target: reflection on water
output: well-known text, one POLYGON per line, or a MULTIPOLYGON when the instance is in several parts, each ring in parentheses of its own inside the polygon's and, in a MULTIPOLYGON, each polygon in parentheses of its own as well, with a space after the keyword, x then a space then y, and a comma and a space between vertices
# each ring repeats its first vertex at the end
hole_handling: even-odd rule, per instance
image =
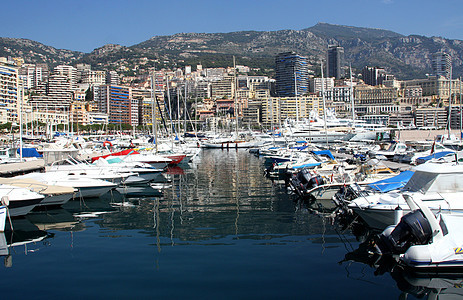
POLYGON ((384 299, 397 298, 401 292, 393 279, 364 272, 360 280, 343 264, 336 263, 346 254, 357 248, 359 243, 350 231, 336 224, 320 203, 304 203, 287 194, 284 187, 265 178, 263 161, 243 150, 204 150, 191 165, 173 168, 168 171, 169 181, 139 188, 113 191, 98 199, 77 200, 69 202, 61 209, 36 212, 13 223, 14 233, 6 232, 2 255, 8 258, 11 272, 5 277, 6 295, 15 295, 16 290, 27 284, 32 292, 22 291, 22 297, 44 295, 57 298, 72 294, 74 298, 94 297, 98 295, 121 298, 178 298, 182 297, 233 298, 299 298, 311 296, 315 298, 369 298, 384 299), (43 289, 53 281, 54 289, 43 289), (48 274, 46 278, 31 274, 48 274))

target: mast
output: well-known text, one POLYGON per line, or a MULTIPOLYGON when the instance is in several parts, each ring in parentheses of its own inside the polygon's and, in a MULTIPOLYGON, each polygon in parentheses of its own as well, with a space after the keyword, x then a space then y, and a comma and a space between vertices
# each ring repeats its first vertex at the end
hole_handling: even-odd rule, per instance
POLYGON ((20 85, 21 93, 20 95, 21 99, 19 101, 19 123, 20 127, 19 134, 20 141, 19 143, 20 149, 19 154, 20 152, 20 160, 22 163, 23 157, 23 139, 22 120, 22 102, 24 98, 24 88, 22 84, 20 85))
POLYGON ((187 130, 187 82, 185 79, 185 83, 184 100, 184 137, 187 130))
POLYGON ((173 134, 174 130, 173 125, 172 113, 171 104, 170 92, 168 76, 166 78, 167 89, 168 103, 169 108, 170 124, 170 133, 171 137, 172 147, 173 149, 173 134))
POLYGON ((353 84, 352 73, 351 64, 350 67, 350 92, 352 115, 352 127, 354 127, 355 115, 354 99, 353 94, 353 84))
POLYGON ((450 139, 451 129, 451 122, 452 104, 452 66, 450 66, 449 86, 449 106, 448 123, 448 139, 450 139))
POLYGON ((324 126, 326 142, 327 146, 328 146, 327 126, 326 121, 326 109, 325 92, 325 86, 323 70, 323 62, 321 62, 321 67, 322 85, 322 96, 323 104, 324 122, 324 126))
POLYGON ((298 99, 297 82, 297 78, 296 71, 294 71, 294 79, 295 93, 296 109, 296 124, 300 123, 299 122, 299 114, 298 103, 298 99))
POLYGON ((180 133, 180 99, 179 101, 180 95, 180 90, 178 86, 177 87, 177 133, 176 138, 178 138, 178 134, 180 133))
POLYGON ((152 117, 152 129, 154 138, 155 146, 155 152, 157 153, 158 138, 157 135, 157 121, 156 117, 155 100, 156 95, 155 90, 156 85, 155 82, 155 68, 151 76, 151 91, 152 105, 151 109, 152 117))
POLYGON ((463 127, 462 120, 463 122, 462 107, 462 81, 461 83, 462 78, 460 76, 459 81, 459 93, 460 111, 460 141, 462 138, 463 127))
POLYGON ((237 84, 236 71, 236 67, 235 56, 233 56, 234 77, 234 96, 233 94, 234 100, 234 107, 235 121, 236 139, 238 139, 238 111, 236 95, 237 95, 237 84))

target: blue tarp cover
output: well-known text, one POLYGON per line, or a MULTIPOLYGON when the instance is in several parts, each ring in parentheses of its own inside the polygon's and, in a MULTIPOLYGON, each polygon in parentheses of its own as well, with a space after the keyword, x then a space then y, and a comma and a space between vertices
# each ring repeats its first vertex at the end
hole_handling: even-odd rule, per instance
MULTIPOLYGON (((29 157, 43 157, 43 156, 39 154, 35 148, 22 148, 22 157, 26 158, 29 157)), ((20 154, 20 149, 17 149, 17 153, 20 154)))
POLYGON ((301 151, 309 147, 307 146, 300 146, 298 147, 292 147, 289 149, 294 149, 301 150, 301 151))
POLYGON ((442 152, 437 152, 427 156, 419 157, 416 160, 417 163, 423 163, 432 159, 437 159, 449 154, 454 153, 456 152, 452 151, 440 151, 442 152))
POLYGON ((414 171, 404 171, 399 174, 393 177, 368 184, 370 187, 384 193, 405 186, 414 173, 414 171))
POLYGON ((323 150, 319 151, 312 151, 314 154, 319 155, 325 155, 329 157, 333 160, 335 160, 335 159, 331 152, 329 151, 331 150, 323 150))

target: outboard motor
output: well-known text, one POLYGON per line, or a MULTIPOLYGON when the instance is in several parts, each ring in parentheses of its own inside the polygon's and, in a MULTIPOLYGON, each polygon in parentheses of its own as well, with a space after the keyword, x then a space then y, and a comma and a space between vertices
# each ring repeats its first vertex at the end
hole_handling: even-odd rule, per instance
POLYGON ((296 176, 292 178, 291 183, 291 184, 298 195, 302 197, 305 196, 306 191, 311 189, 319 185, 320 185, 324 184, 324 180, 322 176, 320 175, 314 175, 308 170, 310 169, 302 169, 302 170, 298 172, 296 176))
POLYGON ((403 216, 399 223, 389 235, 387 229, 381 234, 378 237, 376 245, 380 253, 385 254, 401 254, 406 252, 410 246, 417 245, 423 245, 428 244, 432 237, 432 233, 431 226, 421 210, 416 210, 403 216))

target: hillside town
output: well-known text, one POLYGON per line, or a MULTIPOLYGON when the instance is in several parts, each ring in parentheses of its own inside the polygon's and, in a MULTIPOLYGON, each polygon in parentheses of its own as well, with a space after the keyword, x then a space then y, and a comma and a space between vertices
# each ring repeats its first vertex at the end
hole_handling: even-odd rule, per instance
POLYGON ((436 52, 432 58, 433 74, 425 74, 422 79, 399 80, 385 69, 377 66, 366 66, 354 73, 344 58, 344 48, 339 46, 328 46, 325 61, 317 64, 309 62, 308 58, 293 52, 280 53, 275 58, 275 77, 247 75, 252 71, 249 66, 231 64, 226 68, 204 68, 201 64, 174 69, 154 69, 137 75, 137 67, 132 72, 133 76, 122 76, 127 70, 123 66, 116 70, 96 70, 90 65, 81 63, 74 65, 58 65, 52 68, 45 64, 29 64, 20 57, 0 58, 0 123, 13 128, 20 123, 25 124, 25 134, 50 133, 54 130, 79 131, 103 129, 126 130, 149 130, 155 118, 161 125, 174 120, 181 122, 185 130, 212 130, 229 125, 237 119, 241 128, 267 129, 282 123, 289 119, 306 119, 316 116, 323 116, 328 111, 339 117, 348 117, 374 124, 392 127, 423 128, 448 128, 457 129, 461 127, 461 79, 452 79, 452 57, 444 52, 436 52))

